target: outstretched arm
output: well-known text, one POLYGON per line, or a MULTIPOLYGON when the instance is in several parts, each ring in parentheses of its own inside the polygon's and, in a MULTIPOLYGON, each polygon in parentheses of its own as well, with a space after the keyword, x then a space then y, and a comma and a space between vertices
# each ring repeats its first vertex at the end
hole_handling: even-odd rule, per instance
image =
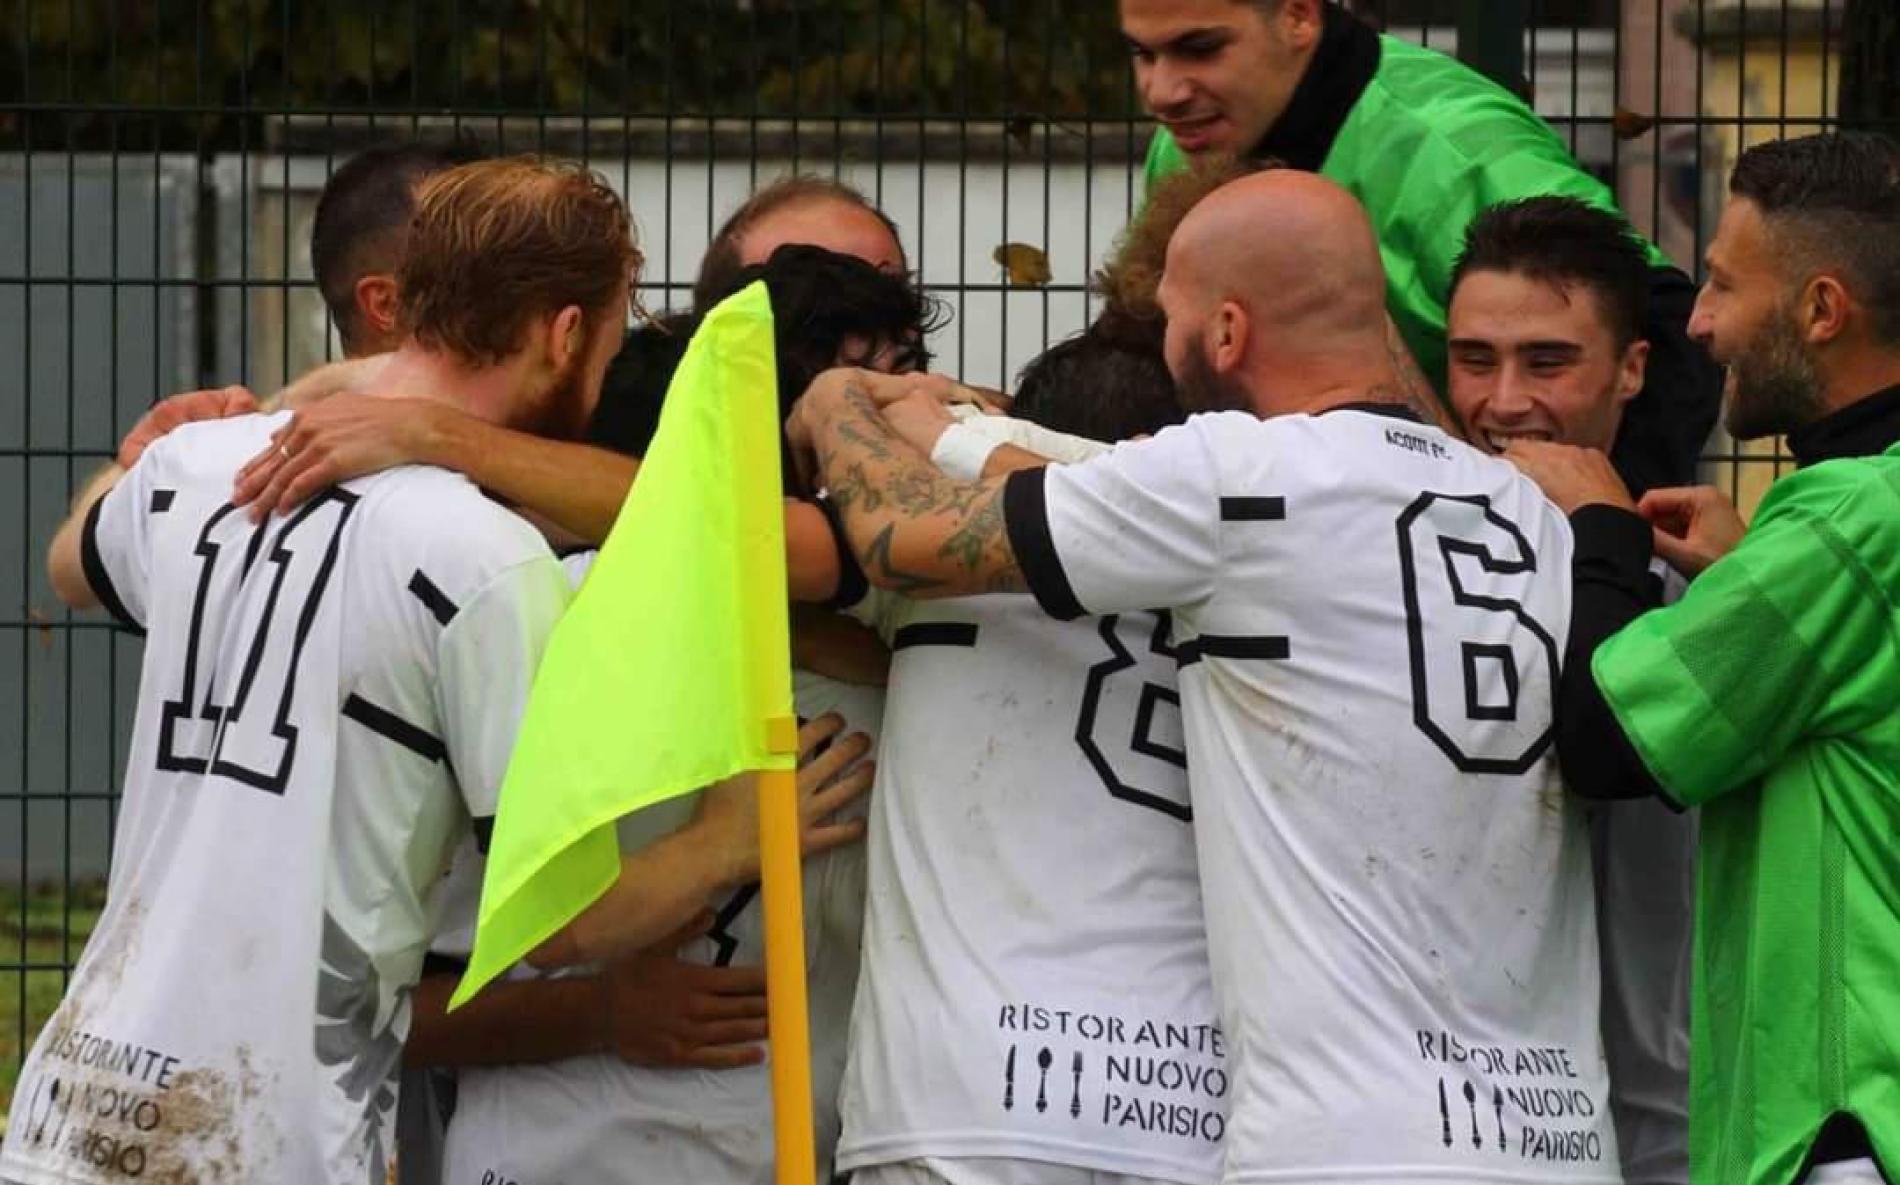
MULTIPOLYGON (((592 445, 544 438, 498 426, 436 401, 343 393, 299 406, 292 421, 275 435, 270 446, 240 469, 233 495, 234 504, 251 506, 255 518, 292 508, 319 491, 346 480, 403 464, 426 464, 461 472, 479 485, 588 542, 602 543, 611 529, 640 467, 636 459, 592 445)), ((793 600, 821 602, 835 594, 838 578, 837 556, 824 515, 807 502, 786 501, 789 583, 793 600)))
POLYGON ((906 378, 841 369, 821 375, 796 406, 788 430, 794 449, 813 452, 853 549, 873 584, 918 598, 1027 590, 1005 530, 1003 499, 1006 477, 965 484, 942 475, 927 458, 904 441, 880 414, 877 388, 886 387, 885 396, 904 388, 906 378))
POLYGON ((343 393, 299 406, 292 420, 274 435, 270 446, 239 471, 232 501, 252 508, 254 518, 293 508, 317 492, 345 480, 401 464, 428 464, 461 472, 480 485, 517 504, 528 507, 581 538, 594 542, 605 538, 639 467, 634 459, 589 445, 540 438, 495 425, 435 401, 343 393))

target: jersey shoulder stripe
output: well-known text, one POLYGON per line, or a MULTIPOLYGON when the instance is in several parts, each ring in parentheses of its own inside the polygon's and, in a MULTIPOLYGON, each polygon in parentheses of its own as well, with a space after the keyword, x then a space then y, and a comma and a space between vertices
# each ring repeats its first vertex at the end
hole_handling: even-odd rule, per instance
POLYGON ((898 628, 892 638, 891 649, 895 651, 917 646, 974 647, 977 643, 979 628, 975 622, 914 622, 898 628))
POLYGON ((1262 521, 1280 521, 1286 518, 1285 498, 1278 496, 1226 496, 1219 499, 1220 519, 1225 522, 1262 521))
POLYGON ((445 627, 451 623, 459 609, 419 567, 413 574, 407 586, 408 591, 424 604, 440 624, 445 627))
POLYGON ((430 762, 446 762, 447 751, 444 742, 428 731, 373 703, 353 692, 345 700, 341 710, 342 715, 430 762))
POLYGON ((1284 660, 1290 657, 1290 642, 1287 637, 1270 635, 1252 636, 1204 635, 1182 643, 1177 647, 1178 665, 1185 668, 1207 657, 1246 659, 1270 661, 1284 660))

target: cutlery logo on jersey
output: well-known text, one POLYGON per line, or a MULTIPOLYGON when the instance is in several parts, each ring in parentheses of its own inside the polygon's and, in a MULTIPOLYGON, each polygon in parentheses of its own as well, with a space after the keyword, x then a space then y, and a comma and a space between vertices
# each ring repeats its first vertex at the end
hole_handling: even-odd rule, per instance
POLYGON ((1008 1041, 1000 1047, 1001 1084, 997 1096, 1002 1110, 1023 1121, 1086 1128, 1131 1129, 1195 1142, 1218 1143, 1224 1135, 1230 1082, 1225 1069, 1223 1041, 1218 1026, 1026 1004, 1004 1004, 999 1008, 998 1027, 1008 1041))
POLYGON ((1605 1154, 1596 1105, 1570 1050, 1559 1046, 1502 1046, 1467 1042, 1450 1033, 1419 1030, 1416 1035, 1420 1059, 1439 1068, 1435 1094, 1436 1128, 1441 1146, 1494 1156, 1555 1163, 1600 1162, 1605 1154))

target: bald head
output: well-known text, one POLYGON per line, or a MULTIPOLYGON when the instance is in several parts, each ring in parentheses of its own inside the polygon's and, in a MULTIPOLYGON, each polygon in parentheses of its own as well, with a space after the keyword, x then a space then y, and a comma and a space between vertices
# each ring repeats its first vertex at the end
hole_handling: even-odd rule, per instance
POLYGON ((1251 395, 1271 387, 1279 398, 1296 399, 1301 375, 1333 385, 1352 380, 1356 370, 1385 365, 1385 279, 1374 232, 1359 202, 1338 185, 1316 175, 1281 168, 1240 178, 1207 195, 1183 220, 1170 241, 1160 296, 1169 321, 1170 363, 1191 370, 1204 365, 1221 387, 1211 405, 1270 411, 1251 395), (1188 350, 1198 342, 1201 354, 1188 350))

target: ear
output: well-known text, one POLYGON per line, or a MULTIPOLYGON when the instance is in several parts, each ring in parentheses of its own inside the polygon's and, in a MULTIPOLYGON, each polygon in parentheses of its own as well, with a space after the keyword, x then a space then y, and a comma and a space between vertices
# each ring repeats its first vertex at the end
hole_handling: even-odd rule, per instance
POLYGON ((586 350, 586 329, 584 312, 578 305, 568 305, 557 312, 549 323, 548 351, 550 361, 557 372, 565 371, 586 350))
POLYGON ((1283 0, 1279 11, 1274 18, 1288 44, 1297 51, 1305 52, 1317 44, 1323 31, 1324 9, 1327 0, 1283 0))
POLYGON ((1836 276, 1821 273, 1808 282, 1798 309, 1806 322, 1804 337, 1809 344, 1816 345, 1830 342, 1845 332, 1851 311, 1852 298, 1836 276))
POLYGON ((1228 374, 1238 369, 1246 353, 1250 331, 1250 323, 1245 309, 1235 301, 1224 301, 1209 320, 1207 356, 1216 374, 1228 374))
POLYGON ((369 333, 385 340, 394 333, 397 319, 398 291, 394 277, 386 274, 370 274, 359 278, 354 289, 354 301, 359 323, 369 333))
POLYGON ((1650 347, 1648 341, 1639 339, 1631 343, 1624 352, 1619 364, 1615 389, 1615 399, 1618 404, 1625 404, 1641 390, 1646 379, 1646 365, 1650 347))

